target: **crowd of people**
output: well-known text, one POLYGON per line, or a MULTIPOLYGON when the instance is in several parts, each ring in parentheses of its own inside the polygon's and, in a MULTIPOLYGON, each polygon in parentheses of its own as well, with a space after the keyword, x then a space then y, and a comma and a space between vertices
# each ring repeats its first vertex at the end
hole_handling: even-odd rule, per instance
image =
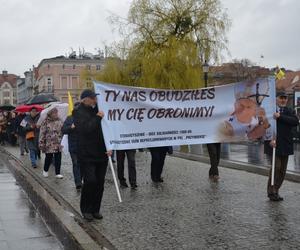
MULTIPOLYGON (((57 108, 51 109, 47 114, 45 119, 39 124, 40 115, 37 109, 32 107, 28 114, 11 112, 0 112, 0 141, 2 145, 8 143, 15 146, 18 140, 21 156, 29 152, 32 168, 37 168, 37 159, 41 159, 41 152, 45 154, 44 164, 42 173, 45 178, 49 176, 48 172, 51 164, 55 165, 55 178, 62 179, 61 169, 62 147, 61 143, 63 135, 68 135, 68 148, 72 161, 75 187, 81 194, 80 206, 83 217, 88 221, 95 219, 103 219, 100 210, 108 161, 108 157, 114 154, 106 149, 101 123, 104 113, 98 110, 97 103, 97 94, 88 88, 81 93, 80 102, 75 103, 73 113, 64 121, 59 118, 57 108)), ((298 125, 298 119, 292 110, 286 107, 287 103, 287 95, 280 91, 277 95, 277 112, 273 115, 277 122, 277 139, 265 142, 265 152, 268 156, 272 155, 272 147, 276 147, 275 170, 275 184, 271 186, 271 170, 267 191, 270 201, 280 201, 284 199, 278 194, 285 175, 288 157, 293 151, 293 144, 291 132, 291 128, 298 125)), ((122 188, 129 188, 124 173, 125 156, 128 162, 128 180, 132 189, 137 189, 137 179, 135 158, 136 150, 116 150, 117 170, 119 183, 122 188)), ((151 178, 154 183, 160 183, 164 181, 162 175, 166 154, 172 154, 172 147, 150 147, 151 159, 151 178)), ((211 167, 208 175, 211 180, 218 181, 219 177, 218 167, 220 159, 221 143, 207 144, 211 167)))

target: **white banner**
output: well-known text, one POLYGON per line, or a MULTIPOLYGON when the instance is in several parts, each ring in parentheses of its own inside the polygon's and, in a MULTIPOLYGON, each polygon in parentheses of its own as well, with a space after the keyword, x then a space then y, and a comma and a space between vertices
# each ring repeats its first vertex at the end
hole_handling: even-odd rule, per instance
POLYGON ((276 111, 275 96, 275 79, 273 77, 264 79, 208 88, 185 90, 168 90, 140 88, 110 84, 99 82, 94 82, 95 91, 98 95, 98 105, 105 115, 102 121, 102 128, 107 149, 115 150, 144 148, 151 147, 168 146, 222 142, 245 141, 261 138, 270 139, 276 130, 273 115, 276 111))

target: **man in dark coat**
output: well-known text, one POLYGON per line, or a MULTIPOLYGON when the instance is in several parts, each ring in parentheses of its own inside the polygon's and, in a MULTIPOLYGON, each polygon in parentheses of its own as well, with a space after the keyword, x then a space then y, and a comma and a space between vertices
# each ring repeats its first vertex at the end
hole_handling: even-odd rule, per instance
POLYGON ((153 147, 149 149, 151 154, 151 178, 154 183, 158 183, 163 182, 163 178, 161 177, 163 170, 164 165, 166 156, 167 153, 172 154, 173 152, 173 148, 171 147, 166 146, 162 147, 153 147))
POLYGON ((80 206, 83 217, 88 221, 95 219, 102 219, 103 217, 100 213, 100 209, 104 188, 104 184, 108 161, 108 155, 111 156, 111 151, 107 152, 105 144, 101 125, 101 121, 103 114, 102 112, 98 112, 96 94, 91 90, 87 90, 82 91, 80 105, 73 111, 74 125, 76 129, 78 141, 78 158, 81 169, 81 173, 83 177, 83 184, 82 188, 80 206))
POLYGON ((39 119, 39 114, 36 108, 32 107, 30 111, 30 114, 25 117, 24 119, 25 123, 25 127, 27 144, 30 154, 31 163, 33 168, 35 168, 37 167, 36 163, 37 157, 38 159, 39 149, 38 145, 39 137, 39 126, 37 126, 37 122, 39 119), (33 132, 33 137, 27 137, 27 134, 31 132, 33 132))
POLYGON ((136 151, 135 149, 131 149, 129 150, 118 150, 116 151, 117 159, 117 165, 118 177, 120 184, 121 187, 123 188, 127 188, 128 186, 126 180, 126 178, 124 176, 124 166, 125 156, 127 155, 128 164, 128 168, 129 182, 131 186, 132 189, 136 189, 137 188, 136 179, 136 166, 135 157, 136 151))
POLYGON ((298 119, 294 111, 287 107, 288 96, 283 92, 278 92, 276 100, 277 104, 277 110, 274 115, 274 119, 276 119, 277 125, 277 129, 276 140, 269 141, 265 141, 265 152, 271 160, 272 156, 273 147, 276 147, 275 165, 274 186, 271 186, 271 170, 270 170, 267 190, 269 199, 272 201, 282 201, 283 199, 279 194, 279 190, 283 182, 286 172, 288 160, 289 155, 293 155, 293 147, 292 128, 298 125, 299 123, 298 119))
MULTIPOLYGON (((77 129, 75 128, 74 119, 72 115, 68 116, 63 125, 62 129, 62 133, 68 135, 68 147, 69 151, 72 161, 73 169, 73 173, 75 185, 77 190, 80 190, 82 186, 81 172, 77 154, 78 154, 78 145, 77 147, 78 142, 77 133, 77 129)), ((75 109, 79 106, 80 102, 75 104, 75 109)))
POLYGON ((20 152, 21 156, 23 156, 25 151, 27 153, 29 152, 27 146, 26 137, 26 133, 24 127, 21 126, 21 123, 26 116, 26 114, 19 113, 16 118, 16 134, 17 134, 20 148, 20 152))
POLYGON ((218 166, 220 161, 221 147, 221 143, 210 143, 212 144, 207 144, 207 148, 210 160, 210 164, 211 166, 209 170, 209 178, 213 181, 218 181, 219 179, 219 173, 218 166))

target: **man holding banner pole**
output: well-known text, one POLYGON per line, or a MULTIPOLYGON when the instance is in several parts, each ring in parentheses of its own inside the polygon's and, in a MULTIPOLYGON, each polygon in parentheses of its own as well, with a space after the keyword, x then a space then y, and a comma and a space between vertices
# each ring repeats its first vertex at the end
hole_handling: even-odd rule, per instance
POLYGON ((78 158, 82 173, 83 181, 81 196, 80 206, 83 217, 88 221, 92 221, 94 219, 102 219, 103 217, 100 213, 100 209, 104 188, 104 184, 108 161, 108 156, 111 156, 111 151, 107 151, 105 146, 101 124, 103 113, 98 111, 96 94, 91 90, 87 89, 81 93, 81 102, 77 109, 73 111, 74 124, 77 130, 78 146, 78 158))
POLYGON ((279 190, 283 182, 286 172, 288 161, 288 157, 293 154, 293 147, 292 128, 298 125, 299 123, 298 119, 294 112, 289 108, 287 106, 288 96, 285 92, 281 91, 277 93, 276 98, 277 107, 276 112, 274 115, 274 119, 276 120, 277 126, 276 140, 265 141, 265 152, 270 159, 272 159, 272 167, 270 171, 267 190, 269 199, 272 201, 282 201, 283 199, 279 194, 279 190), (274 150, 275 152, 275 158, 274 155, 274 150))

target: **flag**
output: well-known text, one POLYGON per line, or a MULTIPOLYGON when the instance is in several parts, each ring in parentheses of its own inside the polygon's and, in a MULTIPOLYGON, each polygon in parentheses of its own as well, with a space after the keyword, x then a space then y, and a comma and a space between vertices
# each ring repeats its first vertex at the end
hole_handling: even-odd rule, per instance
POLYGON ((72 97, 69 91, 68 92, 68 106, 69 104, 68 109, 68 116, 72 115, 72 112, 74 108, 73 101, 72 97))
POLYGON ((276 75, 276 79, 279 80, 283 79, 285 76, 285 75, 284 71, 279 68, 278 69, 275 74, 276 75))

